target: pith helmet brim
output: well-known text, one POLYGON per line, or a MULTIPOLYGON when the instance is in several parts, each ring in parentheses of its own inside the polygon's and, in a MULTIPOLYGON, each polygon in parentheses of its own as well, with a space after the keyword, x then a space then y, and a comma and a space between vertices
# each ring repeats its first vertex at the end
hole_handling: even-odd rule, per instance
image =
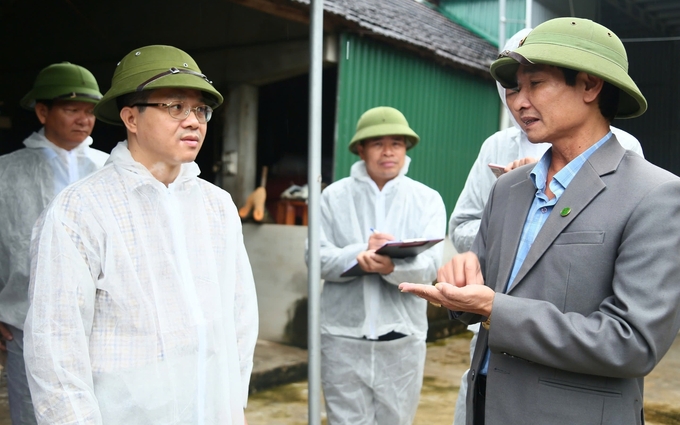
POLYGON ((206 98, 206 102, 214 109, 223 103, 223 97, 201 71, 197 64, 188 54, 181 50, 171 46, 154 45, 136 49, 124 57, 118 65, 114 74, 111 87, 97 105, 94 112, 97 118, 108 123, 118 125, 122 124, 116 100, 119 96, 135 92, 165 88, 180 88, 200 90, 206 98))
POLYGON ((406 119, 401 112, 394 108, 388 107, 376 107, 365 112, 358 121, 357 129, 349 145, 349 150, 353 153, 358 155, 358 145, 364 140, 378 137, 389 136, 404 136, 407 142, 407 149, 410 149, 419 143, 419 137, 410 127, 406 119))
POLYGON ((507 88, 516 87, 516 75, 519 65, 541 64, 557 66, 587 73, 600 78, 620 89, 620 97, 616 118, 633 118, 641 115, 647 110, 647 101, 628 73, 628 62, 625 49, 617 36, 606 28, 589 20, 573 18, 558 18, 546 22, 536 27, 519 47, 511 52, 503 52, 499 58, 491 64, 490 71, 494 78, 507 88))
POLYGON ((65 62, 50 65, 43 69, 38 75, 31 90, 21 99, 20 106, 25 109, 33 110, 37 100, 48 100, 53 101, 58 100, 87 102, 96 104, 102 97, 96 80, 92 73, 81 66, 65 62))

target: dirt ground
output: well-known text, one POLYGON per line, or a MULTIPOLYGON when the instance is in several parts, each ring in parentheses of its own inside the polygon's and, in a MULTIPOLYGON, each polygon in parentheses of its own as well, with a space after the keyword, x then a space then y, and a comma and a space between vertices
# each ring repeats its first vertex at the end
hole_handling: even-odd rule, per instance
MULTIPOLYGON (((470 334, 466 333, 443 339, 428 344, 423 386, 414 425, 452 424, 454 408, 462 373, 467 369, 469 361, 469 342, 470 334)), ((249 425, 306 425, 308 416, 308 401, 307 381, 280 386, 256 393, 250 396, 246 415, 249 425)), ((327 424, 323 407, 323 400, 321 400, 322 412, 322 424, 327 424)))
MULTIPOLYGON (((428 348, 423 387, 414 425, 450 425, 453 420, 454 407, 459 387, 460 377, 467 367, 468 361, 469 334, 465 333, 427 344, 428 348)), ((677 338, 671 350, 645 381, 645 401, 646 421, 647 425, 680 425, 680 338, 677 338)), ((307 425, 307 382, 299 382, 273 388, 251 395, 246 413, 247 419, 250 425, 307 425)), ((10 425, 7 400, 6 383, 0 378, 0 425, 10 425)), ((326 424, 324 416, 321 423, 326 424)))
MULTIPOLYGON (((423 385, 419 406, 414 425, 451 424, 453 420, 453 413, 461 376, 466 369, 469 362, 469 334, 465 333, 427 344, 428 348, 423 385)), ((249 425, 307 425, 308 401, 307 381, 303 381, 276 387, 251 395, 246 413, 249 425)), ((2 379, 0 385, 0 425, 10 425, 6 386, 2 379)), ((322 423, 326 424, 322 400, 322 423)))
MULTIPOLYGON (((464 333, 428 344, 423 387, 414 425, 450 425, 453 421, 454 408, 459 389, 460 377, 467 368, 469 360, 469 333, 464 333)), ((645 408, 647 425, 680 425, 680 336, 669 352, 651 374, 645 379, 645 408)), ((307 382, 301 382, 273 388, 250 396, 246 414, 249 425, 307 425, 307 382)), ((322 424, 326 424, 322 407, 322 424)))

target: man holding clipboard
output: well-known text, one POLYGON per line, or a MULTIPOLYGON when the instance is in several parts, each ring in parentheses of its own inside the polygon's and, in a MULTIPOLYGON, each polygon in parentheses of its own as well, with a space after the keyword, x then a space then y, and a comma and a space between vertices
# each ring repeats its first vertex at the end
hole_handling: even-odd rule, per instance
POLYGON ((322 382, 329 425, 346 424, 371 424, 392 425, 411 424, 415 415, 422 383, 427 327, 426 309, 427 303, 417 297, 399 291, 398 284, 407 281, 431 284, 441 262, 443 245, 438 243, 416 255, 405 258, 390 257, 375 252, 386 244, 392 249, 399 245, 406 246, 412 238, 436 239, 445 236, 446 214, 441 196, 434 190, 405 176, 411 159, 405 153, 419 142, 419 137, 410 127, 402 113, 391 107, 377 107, 365 112, 358 121, 357 130, 348 148, 362 159, 352 166, 350 177, 335 182, 324 190, 321 200, 321 275, 325 281, 321 299, 322 382), (353 261, 357 263, 358 275, 344 275, 352 266, 353 261), (389 242, 399 239, 402 243, 389 242))
MULTIPOLYGON (((395 258, 402 259, 416 256, 443 240, 443 238, 426 239, 424 238, 414 238, 416 239, 399 240, 389 240, 377 249, 371 257, 380 258, 383 256, 393 259, 395 258)), ((362 264, 355 260, 340 276, 342 277, 359 276, 372 273, 378 273, 366 271, 371 266, 365 262, 362 264)), ((372 229, 371 229, 372 233, 379 233, 372 229)), ((371 256, 367 257, 370 261, 371 256)))

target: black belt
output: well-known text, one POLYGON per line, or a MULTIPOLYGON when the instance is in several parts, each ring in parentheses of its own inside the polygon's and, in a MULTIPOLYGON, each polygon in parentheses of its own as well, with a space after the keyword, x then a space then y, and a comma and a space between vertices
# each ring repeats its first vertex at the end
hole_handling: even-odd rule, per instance
MULTIPOLYGON (((399 339, 407 336, 405 334, 393 331, 389 332, 389 333, 379 336, 376 341, 389 341, 399 339)), ((368 339, 369 338, 363 337, 364 339, 368 339)))

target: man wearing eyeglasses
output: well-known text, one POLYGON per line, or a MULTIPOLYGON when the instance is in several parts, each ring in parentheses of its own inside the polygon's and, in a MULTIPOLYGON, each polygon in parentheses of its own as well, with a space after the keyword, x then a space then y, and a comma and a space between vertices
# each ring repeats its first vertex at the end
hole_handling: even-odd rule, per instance
POLYGON ((198 178, 199 167, 193 162, 202 144, 212 112, 224 100, 188 54, 171 46, 147 46, 130 52, 117 66, 110 89, 95 109, 95 116, 108 123, 126 126, 127 138, 112 150, 109 166, 62 193, 39 220, 34 233, 30 308, 26 323, 26 364, 38 422, 46 424, 243 424, 258 322, 254 282, 244 245, 237 209, 226 192, 198 178))
POLYGON ((25 370, 23 355, 23 328, 28 306, 29 271, 30 265, 29 248, 32 228, 39 215, 52 199, 67 186, 103 166, 108 156, 103 152, 90 148, 92 141, 91 135, 95 122, 93 111, 95 104, 102 96, 95 78, 86 68, 66 62, 49 65, 39 73, 31 90, 20 102, 23 108, 34 111, 42 127, 24 140, 25 147, 0 158, 0 265, 0 350, 7 352, 7 371, 10 414, 13 424, 30 425, 36 422, 25 370))

